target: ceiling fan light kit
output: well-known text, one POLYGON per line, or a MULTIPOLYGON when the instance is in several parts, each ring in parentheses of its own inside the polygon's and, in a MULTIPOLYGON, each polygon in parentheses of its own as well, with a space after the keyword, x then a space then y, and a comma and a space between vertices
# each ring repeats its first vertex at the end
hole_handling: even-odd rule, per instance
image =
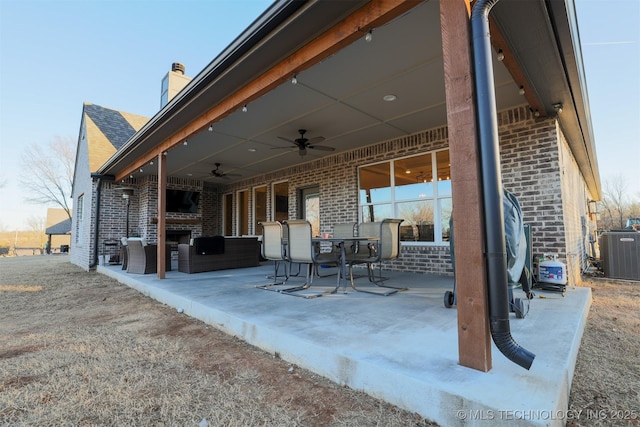
MULTIPOLYGON (((306 129, 300 129, 298 130, 300 137, 294 140, 279 136, 278 138, 293 144, 293 148, 297 148, 298 152, 301 157, 305 156, 307 153, 307 149, 314 149, 326 151, 334 151, 335 148, 326 146, 314 145, 325 140, 325 138, 321 136, 316 137, 309 139, 304 136, 307 131, 306 129)), ((273 147, 276 148, 285 148, 283 147, 273 147)))
POLYGON ((215 178, 220 178, 227 179, 232 176, 242 176, 239 174, 230 174, 226 173, 221 170, 220 169, 221 163, 217 162, 213 164, 217 167, 215 169, 211 170, 210 175, 215 178))

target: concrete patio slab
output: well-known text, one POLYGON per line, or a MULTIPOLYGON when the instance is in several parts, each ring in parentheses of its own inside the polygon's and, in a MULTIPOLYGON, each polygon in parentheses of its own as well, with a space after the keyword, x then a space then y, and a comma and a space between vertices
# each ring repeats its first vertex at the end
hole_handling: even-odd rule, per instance
MULTIPOLYGON (((511 313, 511 331, 516 343, 537 355, 529 372, 508 360, 493 346, 493 369, 486 373, 458 365, 457 318, 456 308, 444 308, 444 292, 453 288, 453 277, 395 272, 384 272, 393 286, 407 286, 409 290, 385 297, 352 291, 307 299, 255 288, 270 282, 265 277, 273 272, 273 266, 266 262, 261 267, 192 274, 169 271, 163 281, 153 275, 133 275, 122 271, 119 266, 99 266, 97 271, 171 307, 183 309, 185 314, 205 322, 294 364, 418 414, 443 426, 491 426, 501 423, 516 426, 562 426, 572 417, 568 410, 568 399, 577 355, 591 300, 590 288, 568 287, 565 295, 537 290, 525 319, 518 319, 511 313)), ((314 280, 314 289, 329 290, 335 286, 335 275, 314 280)), ((358 287, 367 285, 367 279, 357 280, 358 287)))

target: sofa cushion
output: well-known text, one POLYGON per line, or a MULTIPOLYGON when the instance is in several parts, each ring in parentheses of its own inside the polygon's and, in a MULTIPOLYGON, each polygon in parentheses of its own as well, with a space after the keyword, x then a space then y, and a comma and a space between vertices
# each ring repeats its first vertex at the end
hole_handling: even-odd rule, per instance
POLYGON ((214 236, 210 237, 199 237, 195 239, 194 244, 194 248, 196 253, 201 255, 205 255, 224 254, 225 250, 225 240, 223 236, 214 236))

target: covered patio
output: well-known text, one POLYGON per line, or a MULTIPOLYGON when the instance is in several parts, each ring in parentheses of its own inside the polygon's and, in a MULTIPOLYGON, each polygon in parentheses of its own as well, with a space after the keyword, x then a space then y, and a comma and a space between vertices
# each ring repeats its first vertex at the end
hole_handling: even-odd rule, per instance
MULTIPOLYGON (((524 370, 504 357, 494 348, 493 369, 487 373, 461 366, 458 361, 457 309, 444 307, 443 294, 453 288, 453 278, 447 276, 385 271, 390 284, 406 286, 408 290, 386 297, 350 291, 311 299, 299 298, 255 288, 270 282, 266 277, 274 271, 269 261, 257 267, 191 274, 180 273, 174 267, 162 280, 153 275, 129 275, 118 266, 98 266, 98 271, 152 298, 288 361, 294 366, 307 369, 346 386, 362 391, 445 426, 490 425, 503 421, 515 426, 559 426, 567 423, 569 394, 578 350, 591 301, 590 288, 568 287, 565 295, 537 290, 525 319, 517 319, 511 314, 511 329, 518 342, 536 354, 536 361, 529 370, 524 370)), ((314 287, 329 289, 335 287, 335 275, 314 280, 314 287)), ((364 286, 366 279, 361 278, 357 284, 364 286)))

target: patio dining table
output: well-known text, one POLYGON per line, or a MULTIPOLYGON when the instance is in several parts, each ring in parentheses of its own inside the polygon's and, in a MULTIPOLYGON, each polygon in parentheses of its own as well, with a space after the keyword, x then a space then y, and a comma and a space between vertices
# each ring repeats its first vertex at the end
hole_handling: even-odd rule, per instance
MULTIPOLYGON (((312 243, 329 243, 339 249, 340 269, 339 268, 340 279, 335 290, 331 293, 335 293, 342 284, 343 293, 347 293, 347 262, 346 247, 351 244, 358 250, 360 246, 366 246, 368 249, 368 245, 379 241, 378 237, 364 237, 316 237, 312 239, 312 243)), ((355 291, 358 291, 353 282, 353 277, 350 275, 349 280, 351 288, 355 291)))

